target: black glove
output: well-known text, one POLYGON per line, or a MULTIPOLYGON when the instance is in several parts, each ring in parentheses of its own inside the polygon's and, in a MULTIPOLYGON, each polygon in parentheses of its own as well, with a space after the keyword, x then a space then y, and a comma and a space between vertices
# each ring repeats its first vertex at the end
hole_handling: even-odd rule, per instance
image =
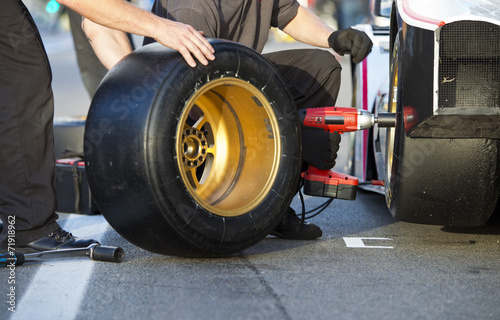
POLYGON ((348 53, 350 53, 352 57, 352 61, 355 63, 361 62, 371 51, 373 44, 367 34, 361 31, 351 28, 343 30, 335 31, 329 36, 328 41, 331 48, 341 55, 348 53))
POLYGON ((341 138, 339 133, 335 132, 333 133, 324 131, 323 129, 317 128, 309 127, 307 128, 302 128, 302 160, 321 170, 328 170, 334 167, 341 138))

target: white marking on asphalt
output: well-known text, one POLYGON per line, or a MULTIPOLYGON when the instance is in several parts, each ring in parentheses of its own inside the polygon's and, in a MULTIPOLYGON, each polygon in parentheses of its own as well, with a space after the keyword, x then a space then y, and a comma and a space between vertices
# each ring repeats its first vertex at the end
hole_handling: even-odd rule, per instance
MULTIPOLYGON (((43 262, 16 308, 16 312, 12 315, 11 319, 54 319, 58 316, 65 320, 75 319, 85 296, 85 292, 95 263, 86 257, 82 259, 62 260, 55 260, 48 262, 43 262)), ((63 225, 63 228, 78 237, 85 238, 92 238, 99 241, 110 226, 101 215, 89 216, 70 215, 63 225), (83 220, 86 226, 81 226, 83 220)))
POLYGON ((378 248, 387 249, 391 249, 395 248, 391 246, 368 246, 362 241, 364 240, 391 241, 393 240, 390 238, 383 238, 363 237, 343 237, 344 241, 345 242, 347 247, 352 248, 378 248))

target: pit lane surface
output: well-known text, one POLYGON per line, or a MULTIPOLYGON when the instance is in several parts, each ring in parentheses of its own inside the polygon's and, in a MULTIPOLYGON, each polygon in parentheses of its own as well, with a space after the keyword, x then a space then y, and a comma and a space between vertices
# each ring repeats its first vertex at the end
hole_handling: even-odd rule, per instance
MULTIPOLYGON (((315 241, 294 241, 278 239, 270 236, 253 247, 231 257, 220 259, 186 259, 152 254, 129 244, 109 227, 102 216, 61 215, 61 223, 77 236, 98 238, 105 245, 121 246, 126 252, 125 262, 117 264, 78 259, 26 265, 12 270, 0 269, 0 319, 145 319, 161 318, 167 319, 500 319, 500 223, 493 223, 484 227, 469 229, 456 229, 396 222, 388 213, 382 196, 359 191, 357 201, 335 200, 329 208, 311 221, 323 227, 323 237, 315 241), (12 295, 15 302, 15 314, 8 310, 12 295)), ((49 51, 54 74, 54 92, 56 99, 56 115, 81 114, 89 101, 79 79, 71 47, 62 41, 49 51)), ((339 105, 347 105, 350 98, 350 80, 345 73, 339 105)), ((306 205, 309 210, 324 202, 322 198, 306 197, 306 205)), ((296 198, 292 206, 300 212, 300 202, 296 198)), ((348 69, 347 60, 343 60, 344 71, 348 69)))

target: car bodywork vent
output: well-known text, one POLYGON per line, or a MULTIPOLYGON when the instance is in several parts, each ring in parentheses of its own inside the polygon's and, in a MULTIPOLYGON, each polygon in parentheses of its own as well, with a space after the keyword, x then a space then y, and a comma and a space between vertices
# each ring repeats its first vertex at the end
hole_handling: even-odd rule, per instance
POLYGON ((439 36, 439 60, 438 83, 438 108, 469 108, 479 109, 500 108, 500 26, 481 21, 459 21, 442 26, 439 36))
POLYGON ((389 36, 390 34, 390 27, 388 26, 384 26, 372 25, 372 30, 374 35, 377 36, 389 36))

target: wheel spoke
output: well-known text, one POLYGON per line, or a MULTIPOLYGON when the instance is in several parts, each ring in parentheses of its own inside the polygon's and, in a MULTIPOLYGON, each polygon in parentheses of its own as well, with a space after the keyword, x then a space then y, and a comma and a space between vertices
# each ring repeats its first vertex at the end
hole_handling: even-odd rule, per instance
POLYGON ((188 177, 190 183, 194 190, 198 190, 200 186, 200 184, 198 180, 196 172, 196 168, 193 168, 185 167, 187 177, 188 177))
POLYGON ((208 146, 207 153, 208 154, 210 154, 215 157, 216 153, 217 153, 217 149, 215 144, 213 145, 209 147, 208 146))
POLYGON ((206 123, 208 123, 204 116, 203 116, 192 126, 195 128, 201 131, 203 127, 204 127, 206 123))

